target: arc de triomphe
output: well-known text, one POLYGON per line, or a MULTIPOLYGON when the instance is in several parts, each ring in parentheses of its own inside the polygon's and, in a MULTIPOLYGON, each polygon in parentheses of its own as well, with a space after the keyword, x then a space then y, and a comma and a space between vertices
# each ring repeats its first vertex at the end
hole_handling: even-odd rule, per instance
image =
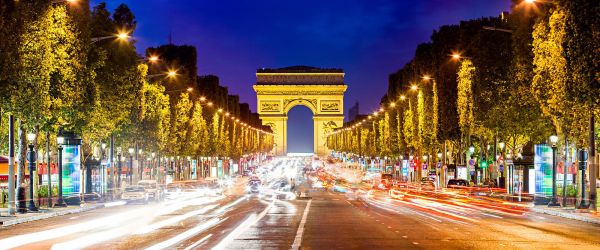
POLYGON ((314 132, 314 153, 318 155, 324 155, 328 153, 325 134, 338 127, 343 126, 344 114, 344 96, 347 86, 344 82, 344 72, 340 69, 324 69, 302 66, 296 66, 278 69, 259 69, 256 73, 257 82, 253 87, 257 95, 257 107, 259 115, 264 125, 270 126, 275 134, 275 140, 276 146, 272 152, 276 155, 283 155, 287 153, 287 114, 294 107, 298 105, 306 106, 313 112, 314 132))

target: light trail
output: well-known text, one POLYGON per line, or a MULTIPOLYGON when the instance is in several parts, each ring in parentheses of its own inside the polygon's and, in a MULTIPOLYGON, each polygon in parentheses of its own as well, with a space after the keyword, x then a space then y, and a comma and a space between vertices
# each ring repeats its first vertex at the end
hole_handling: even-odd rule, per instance
POLYGON ((197 246, 201 244, 210 238, 213 234, 209 234, 197 241, 193 244, 185 248, 184 250, 190 250, 197 246))
POLYGON ((153 231, 160 228, 170 225, 175 224, 188 218, 198 215, 203 214, 212 209, 218 206, 216 205, 210 205, 194 211, 189 212, 185 214, 170 218, 144 227, 133 233, 136 234, 145 234, 153 231))
POLYGON ((240 235, 246 230, 262 219, 267 213, 274 205, 274 202, 272 202, 257 216, 256 214, 252 214, 243 222, 239 225, 229 234, 214 247, 211 249, 218 250, 225 249, 232 241, 240 235))
POLYGON ((191 237, 198 234, 215 225, 227 220, 227 218, 223 219, 213 218, 195 227, 177 235, 173 237, 168 240, 161 242, 150 247, 146 248, 146 250, 157 250, 169 248, 174 245, 191 237))

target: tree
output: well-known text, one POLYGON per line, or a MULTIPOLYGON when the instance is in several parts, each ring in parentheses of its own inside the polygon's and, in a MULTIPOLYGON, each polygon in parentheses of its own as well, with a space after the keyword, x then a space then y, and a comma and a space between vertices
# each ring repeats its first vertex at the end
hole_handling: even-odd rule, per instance
POLYGON ((207 151, 207 147, 209 135, 207 124, 205 118, 204 120, 203 108, 200 102, 195 102, 190 122, 190 128, 189 137, 192 142, 191 145, 193 154, 202 156, 206 155, 207 151))
POLYGON ((461 64, 459 68, 457 80, 458 84, 457 90, 458 90, 457 106, 457 110, 459 115, 459 124, 461 131, 464 135, 470 135, 473 129, 474 125, 474 121, 473 106, 474 102, 472 89, 474 73, 475 73, 475 68, 470 60, 466 59, 461 62, 461 64))
POLYGON ((547 17, 540 17, 534 27, 533 36, 533 52, 534 56, 533 61, 534 68, 533 69, 534 74, 532 86, 534 96, 539 103, 543 114, 549 118, 554 126, 555 130, 558 134, 569 133, 574 136, 578 136, 581 144, 585 145, 587 113, 583 112, 584 106, 574 101, 573 98, 569 98, 567 64, 563 45, 567 39, 566 26, 566 18, 564 10, 558 6, 549 12, 547 17))
POLYGON ((173 137, 175 142, 172 146, 174 155, 187 155, 190 148, 186 142, 188 142, 188 127, 190 124, 190 116, 192 109, 193 104, 192 104, 187 93, 181 93, 179 99, 174 108, 172 119, 171 134, 173 137))

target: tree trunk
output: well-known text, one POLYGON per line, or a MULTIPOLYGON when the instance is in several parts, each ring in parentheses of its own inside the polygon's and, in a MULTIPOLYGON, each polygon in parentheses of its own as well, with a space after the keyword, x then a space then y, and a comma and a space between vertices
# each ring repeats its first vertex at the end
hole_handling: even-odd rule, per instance
MULTIPOLYGON (((27 146, 26 143, 26 132, 24 127, 24 123, 20 118, 18 121, 18 146, 17 157, 18 161, 17 174, 17 180, 16 184, 17 192, 17 199, 20 197, 26 197, 24 191, 25 193, 25 188, 19 188, 24 187, 25 177, 25 166, 27 146)), ((18 205, 20 211, 27 208, 26 207, 22 207, 18 205)), ((19 202, 18 200, 18 204, 22 204, 19 202)))

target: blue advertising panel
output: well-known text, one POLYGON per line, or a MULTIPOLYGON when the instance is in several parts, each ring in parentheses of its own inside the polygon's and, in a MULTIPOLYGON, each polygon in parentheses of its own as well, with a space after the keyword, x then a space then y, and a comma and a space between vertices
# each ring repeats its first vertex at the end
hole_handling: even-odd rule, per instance
POLYGON ((223 175, 223 162, 222 160, 218 160, 217 163, 217 177, 219 177, 223 175))
POLYGON ((191 159, 192 171, 192 178, 193 180, 197 179, 197 160, 193 159, 192 161, 191 159))
POLYGON ((81 175, 80 166, 81 162, 80 155, 80 145, 65 145, 63 151, 62 155, 63 169, 62 173, 63 183, 63 189, 62 191, 64 196, 72 196, 79 195, 81 191, 81 175))
POLYGON ((546 144, 539 144, 535 146, 535 156, 534 160, 535 176, 535 195, 544 196, 552 196, 552 176, 553 172, 552 167, 553 162, 552 155, 552 148, 546 144))

